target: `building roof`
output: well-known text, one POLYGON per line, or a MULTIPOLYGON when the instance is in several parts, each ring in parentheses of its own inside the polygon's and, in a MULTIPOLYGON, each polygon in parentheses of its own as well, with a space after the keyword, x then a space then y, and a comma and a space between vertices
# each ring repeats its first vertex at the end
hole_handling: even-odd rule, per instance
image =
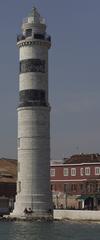
MULTIPOLYGON (((17 160, 13 159, 4 158, 0 158, 0 184, 1 182, 10 183, 15 183, 17 179, 17 160)), ((51 166, 56 165, 60 165, 58 166, 65 164, 77 164, 92 163, 90 164, 95 163, 100 163, 100 154, 78 154, 80 155, 76 154, 78 155, 74 155, 68 158, 64 158, 63 160, 59 161, 60 160, 51 161, 51 166)), ((100 177, 96 176, 96 179, 100 177)))
POLYGON ((51 166, 55 165, 59 165, 62 164, 60 165, 64 164, 64 159, 62 160, 51 160, 50 163, 51 166))
POLYGON ((89 163, 100 163, 100 154, 82 154, 84 153, 81 154, 73 155, 69 158, 64 158, 64 164, 74 164, 89 163))
POLYGON ((17 178, 17 160, 4 158, 1 158, 0 161, 0 183, 2 182, 11 183, 15 183, 17 178))

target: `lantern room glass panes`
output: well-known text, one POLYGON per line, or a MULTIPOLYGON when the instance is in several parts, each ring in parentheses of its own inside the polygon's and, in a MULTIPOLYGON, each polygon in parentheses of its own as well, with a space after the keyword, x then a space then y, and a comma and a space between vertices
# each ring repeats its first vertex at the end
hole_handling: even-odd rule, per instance
POLYGON ((26 35, 25 33, 26 37, 31 37, 32 35, 32 29, 26 29, 26 35))

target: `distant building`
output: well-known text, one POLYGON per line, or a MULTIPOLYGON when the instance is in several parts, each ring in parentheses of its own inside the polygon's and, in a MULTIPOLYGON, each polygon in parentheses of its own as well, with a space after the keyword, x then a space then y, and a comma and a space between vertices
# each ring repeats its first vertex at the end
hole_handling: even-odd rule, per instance
POLYGON ((76 155, 72 156, 69 158, 65 158, 63 162, 61 163, 53 161, 52 160, 50 173, 51 177, 51 186, 53 198, 54 206, 55 208, 86 209, 100 209, 100 154, 79 154, 81 155, 76 155))
POLYGON ((2 158, 1 160, 0 158, 0 215, 5 214, 7 214, 13 209, 14 205, 15 198, 16 192, 16 185, 17 165, 17 161, 15 160, 2 158))
MULTIPOLYGON (((100 154, 81 154, 79 155, 74 155, 68 158, 59 161, 57 160, 51 161, 51 167, 50 171, 51 179, 51 184, 52 194, 54 206, 56 208, 81 209, 95 209, 100 210, 100 154)), ((2 158, 0 161, 0 215, 2 211, 12 210, 14 201, 15 201, 16 190, 17 168, 17 161, 15 160, 2 158)))

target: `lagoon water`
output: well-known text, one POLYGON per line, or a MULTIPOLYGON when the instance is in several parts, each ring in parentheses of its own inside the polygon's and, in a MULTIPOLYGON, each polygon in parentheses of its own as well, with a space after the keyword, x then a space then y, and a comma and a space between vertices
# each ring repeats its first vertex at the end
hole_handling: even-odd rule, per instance
POLYGON ((55 222, 51 223, 37 222, 29 223, 31 222, 0 222, 0 240, 100 240, 100 224, 86 223, 87 224, 82 223, 66 222, 55 222))

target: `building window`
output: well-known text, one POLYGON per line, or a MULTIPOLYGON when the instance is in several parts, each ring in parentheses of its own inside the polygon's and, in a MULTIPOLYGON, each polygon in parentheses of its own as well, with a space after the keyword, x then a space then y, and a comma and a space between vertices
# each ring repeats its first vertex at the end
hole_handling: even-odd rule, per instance
POLYGON ((71 192, 76 192, 77 190, 77 184, 71 184, 71 192))
POLYGON ((45 35, 43 34, 35 33, 34 36, 35 39, 40 39, 44 40, 45 39, 45 35))
POLYGON ((95 167, 95 175, 100 175, 100 167, 95 167))
POLYGON ((84 174, 84 169, 82 168, 80 168, 80 175, 83 176, 84 174))
POLYGON ((71 168, 71 176, 76 176, 76 168, 71 168))
POLYGON ((50 176, 53 177, 55 176, 55 168, 51 168, 50 171, 50 176))
POLYGON ((64 176, 68 176, 68 168, 64 168, 63 170, 63 174, 64 176))
POLYGON ((64 193, 68 192, 67 191, 67 184, 64 184, 64 193))
POLYGON ((82 193, 84 190, 84 186, 81 182, 81 184, 79 184, 79 188, 82 193))
POLYGON ((93 184, 91 183, 87 183, 86 185, 86 189, 87 193, 93 193, 93 184))
POLYGON ((70 184, 68 183, 64 183, 63 190, 64 188, 64 193, 69 193, 70 191, 70 184))
POLYGON ((55 184, 51 184, 51 191, 54 192, 56 191, 56 185, 55 184))
POLYGON ((28 37, 32 36, 32 29, 26 29, 26 37, 28 37))
POLYGON ((90 167, 86 167, 85 170, 85 175, 90 175, 90 167))
POLYGON ((98 203, 97 203, 100 207, 100 199, 98 199, 98 203))
POLYGON ((97 183, 96 186, 96 192, 99 193, 100 193, 100 183, 97 183))
POLYGON ((86 186, 86 190, 89 194, 90 192, 90 184, 88 182, 86 186))

